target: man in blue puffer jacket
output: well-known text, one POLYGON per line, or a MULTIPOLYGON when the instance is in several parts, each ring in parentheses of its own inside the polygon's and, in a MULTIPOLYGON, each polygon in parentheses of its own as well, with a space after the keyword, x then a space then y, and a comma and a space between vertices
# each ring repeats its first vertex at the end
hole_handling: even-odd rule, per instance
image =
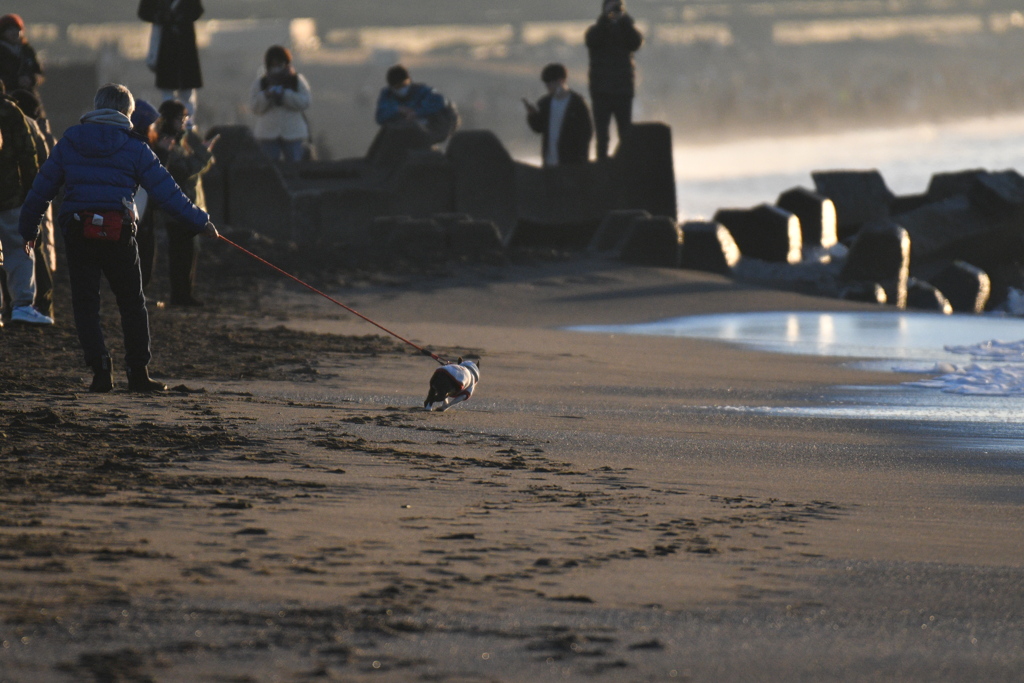
POLYGON ((148 192, 151 201, 199 233, 215 238, 219 235, 208 214, 189 201, 146 143, 131 135, 134 98, 124 85, 108 84, 99 89, 94 100, 95 110, 82 117, 81 124, 67 130, 37 174, 20 213, 19 230, 27 249, 33 249, 42 215, 63 184, 66 190, 58 221, 65 239, 75 323, 87 364, 94 370, 91 392, 109 392, 113 386, 111 363, 100 322, 100 280, 105 276, 117 300, 122 322, 129 391, 146 392, 166 390, 166 386, 150 378, 147 367, 151 358, 148 314, 143 293, 135 225, 134 196, 140 185, 148 192), (119 238, 112 239, 123 220, 119 238))

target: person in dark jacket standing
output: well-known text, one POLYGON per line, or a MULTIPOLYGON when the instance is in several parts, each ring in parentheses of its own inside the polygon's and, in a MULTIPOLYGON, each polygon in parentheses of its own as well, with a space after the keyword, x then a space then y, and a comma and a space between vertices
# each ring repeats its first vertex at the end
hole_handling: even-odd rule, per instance
POLYGON ((6 289, 4 300, 12 322, 39 325, 52 325, 53 320, 37 311, 33 306, 36 294, 35 252, 23 252, 19 226, 21 208, 39 169, 39 159, 30 121, 12 99, 3 93, 3 86, 0 82, 0 129, 6 142, 4 149, 0 153, 0 243, 6 253, 5 273, 0 274, 6 289))
POLYGON ((542 135, 542 159, 545 167, 588 162, 590 142, 594 132, 590 111, 583 97, 567 87, 568 75, 566 68, 561 64, 549 64, 543 70, 540 77, 549 92, 534 105, 524 98, 523 102, 527 112, 527 122, 531 129, 542 135))
POLYGON ((20 212, 19 231, 28 252, 34 248, 42 215, 63 185, 65 192, 58 221, 64 236, 75 323, 85 359, 95 374, 89 391, 108 392, 113 388, 111 359, 105 343, 100 318, 100 276, 105 276, 118 302, 124 338, 129 391, 149 392, 166 390, 165 384, 149 378, 148 365, 151 359, 149 321, 142 286, 134 224, 136 212, 133 198, 139 185, 148 191, 149 200, 209 237, 219 236, 207 213, 190 202, 147 144, 131 134, 134 97, 124 85, 108 84, 99 89, 94 99, 95 110, 82 117, 81 124, 68 129, 36 176, 20 212))
MULTIPOLYGON (((214 164, 212 150, 220 136, 216 136, 204 142, 195 130, 189 130, 187 126, 187 112, 184 104, 176 100, 167 100, 158 107, 160 116, 151 129, 151 147, 188 199, 201 209, 206 210, 201 178, 214 164)), ((198 259, 197 234, 188 222, 184 223, 165 210, 157 210, 154 216, 154 225, 164 225, 168 238, 168 266, 171 295, 170 305, 190 307, 202 306, 203 302, 195 298, 194 291, 198 259)))
POLYGON ((623 0, 603 0, 602 14, 596 23, 587 30, 585 40, 589 54, 589 84, 597 137, 597 156, 600 161, 608 157, 611 116, 615 116, 620 142, 632 122, 632 104, 635 91, 635 67, 634 54, 642 45, 643 37, 636 28, 633 19, 625 11, 623 0))
MULTIPOLYGON (((48 318, 54 319, 53 294, 53 276, 56 270, 56 249, 52 210, 48 209, 44 216, 41 226, 40 238, 37 240, 35 252, 35 289, 34 308, 48 318)), ((48 123, 42 116, 41 103, 29 90, 16 90, 9 95, 25 116, 34 140, 39 164, 44 163, 56 141, 51 134, 48 123)))
POLYGON ((25 38, 25 23, 17 13, 0 16, 0 77, 8 93, 20 89, 29 90, 38 96, 37 88, 43 82, 43 70, 35 51, 25 38))
POLYGON ((203 86, 194 24, 205 12, 200 0, 141 0, 138 11, 139 19, 153 24, 153 31, 159 32, 159 44, 153 69, 156 75, 156 87, 161 90, 163 100, 177 99, 187 104, 190 116, 194 117, 197 103, 197 89, 203 86))

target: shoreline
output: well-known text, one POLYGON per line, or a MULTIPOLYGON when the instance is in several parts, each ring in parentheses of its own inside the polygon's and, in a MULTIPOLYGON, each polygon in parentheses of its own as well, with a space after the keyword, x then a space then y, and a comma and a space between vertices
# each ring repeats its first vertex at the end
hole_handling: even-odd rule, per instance
POLYGON ((376 330, 325 301, 267 277, 255 288, 206 279, 205 310, 154 309, 154 369, 179 389, 165 396, 89 395, 73 380, 84 375, 69 344, 67 303, 61 298, 57 331, 0 331, 5 354, 48 343, 62 356, 16 385, 4 377, 0 448, 0 573, 5 670, 12 680, 446 680, 878 680, 1013 680, 1024 663, 1024 541, 1021 470, 964 468, 952 443, 922 438, 900 422, 773 417, 706 410, 702 406, 795 405, 825 400, 837 384, 897 383, 901 376, 846 368, 837 359, 769 354, 701 340, 575 333, 554 328, 574 323, 638 321, 696 313, 756 310, 878 310, 866 305, 754 288, 702 273, 634 268, 581 259, 471 272, 444 279, 406 277, 393 286, 342 287, 339 299, 432 350, 482 355, 482 381, 473 399, 442 414, 419 408, 433 362, 374 336, 376 330), (170 333, 186 336, 188 344, 171 347, 170 333))

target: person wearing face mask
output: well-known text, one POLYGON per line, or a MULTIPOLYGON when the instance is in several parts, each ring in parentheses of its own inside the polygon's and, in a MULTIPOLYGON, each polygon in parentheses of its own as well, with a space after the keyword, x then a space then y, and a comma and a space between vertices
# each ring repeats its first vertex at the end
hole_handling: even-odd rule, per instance
POLYGON ((602 13, 597 22, 586 31, 585 40, 589 55, 589 85, 597 136, 597 156, 600 161, 608 157, 611 117, 615 117, 617 130, 620 141, 632 123, 632 105, 635 92, 635 66, 634 53, 641 47, 643 40, 641 33, 636 29, 633 18, 627 14, 623 0, 602 0, 602 13))
POLYGON ((272 160, 299 161, 305 157, 305 145, 310 137, 309 126, 304 113, 311 105, 311 92, 307 80, 293 68, 291 51, 284 47, 275 44, 266 51, 264 59, 264 73, 253 83, 250 94, 250 108, 256 116, 254 135, 264 153, 272 160))
POLYGON ((527 122, 531 129, 542 135, 542 159, 545 167, 588 162, 590 142, 594 132, 590 111, 583 97, 567 87, 568 77, 566 68, 561 64, 549 64, 542 71, 541 78, 549 94, 543 97, 534 105, 524 98, 523 102, 527 112, 527 122))
MULTIPOLYGON (((150 129, 151 147, 186 197, 199 209, 206 210, 201 178, 213 165, 213 149, 220 136, 216 136, 205 142, 195 130, 188 126, 188 117, 186 105, 176 99, 161 102, 158 112, 160 116, 150 129)), ((153 217, 154 228, 162 225, 166 230, 168 238, 168 265, 170 289, 170 302, 172 306, 193 307, 202 306, 203 302, 195 298, 194 293, 198 257, 197 234, 191 225, 165 210, 157 208, 153 217)))
POLYGON ((368 154, 370 158, 380 162, 383 156, 390 160, 404 156, 404 152, 410 149, 426 149, 449 139, 458 126, 459 116, 455 106, 430 86, 413 82, 407 69, 401 65, 395 65, 388 70, 386 76, 387 87, 382 89, 378 99, 375 118, 381 129, 368 154))

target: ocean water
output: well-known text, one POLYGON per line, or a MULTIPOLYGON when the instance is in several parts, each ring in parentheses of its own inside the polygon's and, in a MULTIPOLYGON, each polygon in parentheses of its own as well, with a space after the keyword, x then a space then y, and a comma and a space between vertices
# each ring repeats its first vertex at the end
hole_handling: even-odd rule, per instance
POLYGON ((814 188, 811 171, 842 169, 879 169, 891 190, 897 195, 922 193, 926 188, 933 173, 975 168, 1024 170, 1024 115, 1004 115, 946 123, 870 129, 829 134, 749 139, 715 144, 676 146, 674 158, 680 219, 710 218, 718 208, 750 207, 764 202, 773 203, 782 192, 796 186, 814 188))
POLYGON ((593 333, 649 335, 716 340, 769 352, 842 357, 853 367, 869 370, 921 374, 923 379, 885 386, 835 386, 826 402, 805 406, 707 406, 707 410, 800 417, 899 420, 928 425, 928 430, 951 429, 961 448, 1019 453, 1019 464, 1024 468, 1024 423, 1019 419, 1024 407, 1024 319, 986 315, 951 315, 890 311, 869 312, 766 312, 689 316, 631 325, 574 326, 570 330, 593 333))

